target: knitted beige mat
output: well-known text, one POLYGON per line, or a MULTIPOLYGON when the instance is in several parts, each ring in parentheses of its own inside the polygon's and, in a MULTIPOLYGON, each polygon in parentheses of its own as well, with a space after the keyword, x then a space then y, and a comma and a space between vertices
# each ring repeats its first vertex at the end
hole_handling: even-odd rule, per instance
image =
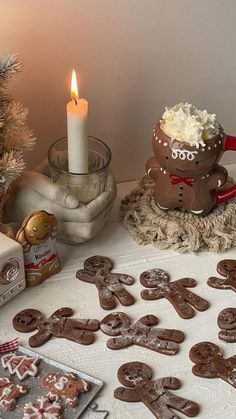
POLYGON ((121 217, 123 225, 127 228, 132 237, 140 244, 145 245, 151 244, 159 249, 165 249, 169 248, 182 252, 196 252, 203 251, 222 252, 236 245, 236 198, 226 203, 218 205, 207 216, 203 217, 187 212, 183 212, 176 210, 163 211, 156 206, 153 199, 154 189, 154 182, 147 175, 141 179, 137 188, 130 192, 121 202, 121 217))

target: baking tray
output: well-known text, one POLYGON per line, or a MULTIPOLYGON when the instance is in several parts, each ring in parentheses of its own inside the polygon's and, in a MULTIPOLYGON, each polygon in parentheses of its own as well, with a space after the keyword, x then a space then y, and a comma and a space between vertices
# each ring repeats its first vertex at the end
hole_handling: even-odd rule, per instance
POLYGON ((0 363, 0 377, 8 377, 16 384, 22 384, 28 386, 28 393, 19 398, 17 402, 17 407, 11 411, 6 411, 0 410, 0 419, 22 419, 23 415, 23 407, 28 401, 35 402, 39 397, 46 396, 49 390, 42 388, 41 384, 42 378, 50 373, 73 373, 80 378, 85 380, 90 383, 92 387, 91 390, 79 396, 78 406, 74 408, 66 405, 62 415, 62 419, 78 419, 100 390, 104 383, 100 380, 75 369, 38 354, 35 352, 20 346, 18 350, 10 352, 19 355, 26 355, 39 358, 40 361, 38 365, 38 374, 34 377, 28 377, 21 381, 18 378, 16 374, 12 375, 9 373, 8 369, 3 368, 1 360, 0 363))

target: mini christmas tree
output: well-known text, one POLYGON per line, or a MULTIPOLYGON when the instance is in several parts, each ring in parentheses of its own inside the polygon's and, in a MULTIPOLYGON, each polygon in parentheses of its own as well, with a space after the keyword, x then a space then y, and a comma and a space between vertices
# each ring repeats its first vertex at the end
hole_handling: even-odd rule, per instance
POLYGON ((21 71, 22 65, 17 54, 8 54, 0 58, 0 173, 3 183, 4 179, 8 184, 21 173, 25 166, 23 159, 23 150, 27 149, 31 149, 34 143, 34 139, 31 130, 27 127, 26 122, 28 111, 21 104, 14 101, 8 91, 9 82, 16 72, 21 71))
MULTIPOLYGON (((0 223, 2 220, 2 212, 6 190, 11 182, 18 177, 23 170, 25 166, 23 158, 23 150, 32 148, 35 140, 31 131, 27 126, 26 122, 28 111, 23 105, 14 101, 8 90, 10 81, 16 73, 20 72, 22 68, 22 64, 17 54, 7 54, 7 55, 0 57, 0 223)), ((1 225, 0 230, 2 230, 1 225)))

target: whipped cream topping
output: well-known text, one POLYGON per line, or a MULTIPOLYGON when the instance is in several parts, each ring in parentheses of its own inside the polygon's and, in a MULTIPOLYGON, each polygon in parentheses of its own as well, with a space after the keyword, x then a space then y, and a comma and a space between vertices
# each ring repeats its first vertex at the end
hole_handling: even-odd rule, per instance
POLYGON ((199 110, 194 105, 187 103, 179 103, 172 107, 166 107, 164 113, 160 122, 160 126, 163 132, 173 140, 184 141, 198 148, 200 145, 204 147, 206 141, 219 133, 220 127, 216 119, 216 114, 210 114, 205 110, 199 110))

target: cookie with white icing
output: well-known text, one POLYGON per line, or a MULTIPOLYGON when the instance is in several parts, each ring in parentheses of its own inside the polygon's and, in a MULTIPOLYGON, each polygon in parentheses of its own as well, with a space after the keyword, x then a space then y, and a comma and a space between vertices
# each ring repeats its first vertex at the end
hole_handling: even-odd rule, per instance
POLYGON ((26 386, 18 385, 14 384, 11 380, 5 377, 0 377, 0 408, 6 411, 10 411, 14 409, 16 406, 17 400, 22 396, 27 393, 28 390, 26 386))
POLYGON ((68 373, 63 374, 50 374, 45 377, 42 382, 42 386, 49 391, 48 396, 50 400, 55 400, 57 401, 61 399, 67 404, 73 407, 77 406, 78 400, 79 395, 88 391, 91 389, 91 384, 84 380, 77 378, 74 374, 68 373))
POLYGON ((37 366, 39 362, 39 358, 27 356, 28 355, 17 355, 12 353, 10 354, 3 355, 1 359, 3 367, 7 368, 11 375, 16 374, 19 379, 22 380, 29 376, 35 377, 36 376, 38 372, 38 368, 37 366))
POLYGON ((37 399, 35 403, 30 402, 25 404, 24 408, 24 412, 23 419, 60 419, 62 418, 61 413, 63 409, 62 405, 55 401, 51 402, 48 397, 44 397, 37 399))

